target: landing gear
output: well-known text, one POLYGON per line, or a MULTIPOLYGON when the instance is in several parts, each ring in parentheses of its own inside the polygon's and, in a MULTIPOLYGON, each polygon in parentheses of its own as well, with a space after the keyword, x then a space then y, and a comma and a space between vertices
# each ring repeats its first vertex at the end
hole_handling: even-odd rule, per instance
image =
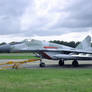
POLYGON ((45 63, 41 62, 40 65, 40 67, 45 67, 45 63))
POLYGON ((78 61, 76 60, 75 59, 72 63, 72 64, 74 67, 78 67, 79 65, 78 61))
POLYGON ((63 66, 64 64, 64 60, 62 59, 60 60, 59 61, 59 66, 63 66))
POLYGON ((40 56, 40 65, 38 66, 43 67, 45 67, 46 66, 44 62, 42 62, 42 56, 40 56))

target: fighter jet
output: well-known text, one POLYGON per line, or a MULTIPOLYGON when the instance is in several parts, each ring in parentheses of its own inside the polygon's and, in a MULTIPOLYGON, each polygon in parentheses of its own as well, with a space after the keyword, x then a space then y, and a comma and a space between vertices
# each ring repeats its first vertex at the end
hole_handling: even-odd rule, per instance
POLYGON ((34 40, 28 41, 26 40, 24 41, 20 44, 12 45, 11 50, 11 52, 34 52, 38 54, 39 54, 41 60, 40 61, 40 67, 45 67, 45 64, 42 60, 43 58, 53 60, 59 60, 59 65, 62 66, 64 65, 64 61, 71 60, 73 60, 72 64, 73 66, 77 66, 79 65, 78 60, 92 60, 92 55, 91 57, 92 52, 91 43, 91 38, 92 37, 88 36, 75 48, 74 48, 66 46, 53 43, 52 43, 45 41, 34 40))

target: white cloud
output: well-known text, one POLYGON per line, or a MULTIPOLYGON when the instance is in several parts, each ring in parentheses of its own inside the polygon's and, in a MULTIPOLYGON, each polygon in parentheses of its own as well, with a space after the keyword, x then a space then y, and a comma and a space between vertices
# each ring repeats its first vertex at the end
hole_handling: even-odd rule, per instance
POLYGON ((38 29, 45 29, 45 30, 49 28, 50 27, 51 27, 56 24, 59 20, 59 19, 63 19, 62 20, 68 15, 67 13, 63 11, 64 8, 66 8, 68 3, 69 3, 70 0, 61 0, 63 1, 59 0, 34 0, 34 1, 32 5, 31 7, 29 3, 29 5, 25 10, 24 14, 23 15, 20 20, 22 22, 20 22, 22 30, 25 29, 23 30, 33 29, 31 30, 38 29), (63 12, 57 12, 60 10, 63 10, 62 11, 63 12))
POLYGON ((80 41, 85 36, 89 34, 92 34, 92 1, 90 0, 69 0, 13 0, 0 0, 0 41, 7 41, 20 40, 32 37, 39 39, 48 39, 48 40, 53 38, 58 39, 69 40, 79 39, 80 41), (13 35, 11 40, 11 36, 9 35, 13 35), (36 35, 35 37, 33 36, 36 35), (81 37, 80 39, 78 38, 81 37), (82 33, 79 33, 80 32, 82 33), (68 39, 67 38, 68 36, 68 39))
POLYGON ((20 36, 10 35, 0 35, 0 43, 3 42, 7 42, 8 43, 13 41, 18 42, 19 42, 25 39, 30 39, 30 37, 21 36, 20 38, 20 36))
POLYGON ((47 36, 41 36, 35 35, 31 37, 29 36, 24 37, 26 36, 24 35, 16 35, 18 36, 12 35, 0 35, 0 43, 3 42, 8 42, 15 41, 19 42, 25 40, 23 39, 27 39, 32 40, 30 39, 44 40, 48 41, 55 40, 59 40, 63 41, 61 40, 66 41, 77 41, 75 42, 80 41, 82 41, 86 36, 90 35, 92 38, 92 31, 90 30, 86 32, 73 32, 65 34, 59 35, 55 36, 57 35, 47 36))
POLYGON ((55 40, 59 40, 63 41, 61 40, 66 41, 77 41, 75 42, 80 41, 82 41, 86 36, 90 35, 92 38, 92 32, 88 31, 90 32, 73 32, 66 34, 55 36, 56 35, 50 36, 36 36, 36 35, 33 37, 31 38, 33 39, 46 40, 46 41, 55 40))

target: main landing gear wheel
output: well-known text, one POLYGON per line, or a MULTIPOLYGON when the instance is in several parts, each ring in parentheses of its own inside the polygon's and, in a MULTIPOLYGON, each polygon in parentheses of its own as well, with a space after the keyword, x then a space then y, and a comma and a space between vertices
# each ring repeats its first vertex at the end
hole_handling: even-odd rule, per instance
POLYGON ((40 63, 40 67, 45 67, 45 63, 41 62, 43 63, 40 63))
POLYGON ((63 66, 64 64, 64 60, 59 60, 59 66, 63 66))
POLYGON ((78 67, 79 65, 78 61, 76 60, 75 59, 72 63, 72 64, 74 67, 78 67))

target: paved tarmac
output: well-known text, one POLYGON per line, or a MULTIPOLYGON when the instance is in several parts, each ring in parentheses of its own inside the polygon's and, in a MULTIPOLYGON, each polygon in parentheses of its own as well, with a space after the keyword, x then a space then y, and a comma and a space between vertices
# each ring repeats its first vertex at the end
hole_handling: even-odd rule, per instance
MULTIPOLYGON (((67 68, 72 69, 77 69, 75 68, 80 69, 90 69, 88 68, 92 69, 92 61, 79 61, 79 66, 77 67, 73 67, 72 65, 72 61, 65 61, 65 65, 63 66, 59 66, 58 64, 58 60, 51 60, 43 59, 43 63, 44 61, 46 65, 47 66, 43 68, 53 68, 66 69, 64 68, 69 69, 67 68)), ((28 68, 32 69, 41 68, 39 67, 40 61, 36 61, 34 62, 28 63, 20 65, 20 68, 28 68)), ((2 59, 1 58, 0 63, 2 63, 10 61, 16 61, 14 62, 18 61, 22 61, 27 59, 2 59)))
MULTIPOLYGON (((78 67, 74 67, 72 65, 72 61, 65 61, 65 65, 63 66, 59 66, 58 63, 58 59, 57 61, 55 60, 56 61, 52 60, 43 60, 44 63, 45 61, 46 67, 43 68, 53 68, 66 69, 64 68, 69 69, 67 68, 71 69, 74 68, 73 69, 77 68, 78 69, 83 69, 81 68, 85 69, 89 69, 88 68, 92 69, 92 61, 79 61, 79 66, 78 67)), ((38 62, 33 62, 26 65, 23 67, 30 68, 41 68, 39 66, 39 62, 37 61, 38 62)))
MULTIPOLYGON (((79 66, 77 67, 73 67, 72 65, 72 61, 65 61, 65 65, 63 66, 59 66, 58 64, 58 60, 51 60, 43 59, 43 63, 44 61, 46 65, 47 66, 43 68, 55 68, 59 69, 57 68, 62 69, 92 69, 92 61, 79 61, 79 66)), ((40 63, 40 61, 37 61, 33 62, 20 65, 20 68, 25 68, 34 69, 38 69, 36 68, 40 69, 39 65, 40 63)), ((22 61, 27 59, 2 59, 1 58, 0 63, 2 63, 10 61, 16 61, 14 62, 18 61, 22 61)))

